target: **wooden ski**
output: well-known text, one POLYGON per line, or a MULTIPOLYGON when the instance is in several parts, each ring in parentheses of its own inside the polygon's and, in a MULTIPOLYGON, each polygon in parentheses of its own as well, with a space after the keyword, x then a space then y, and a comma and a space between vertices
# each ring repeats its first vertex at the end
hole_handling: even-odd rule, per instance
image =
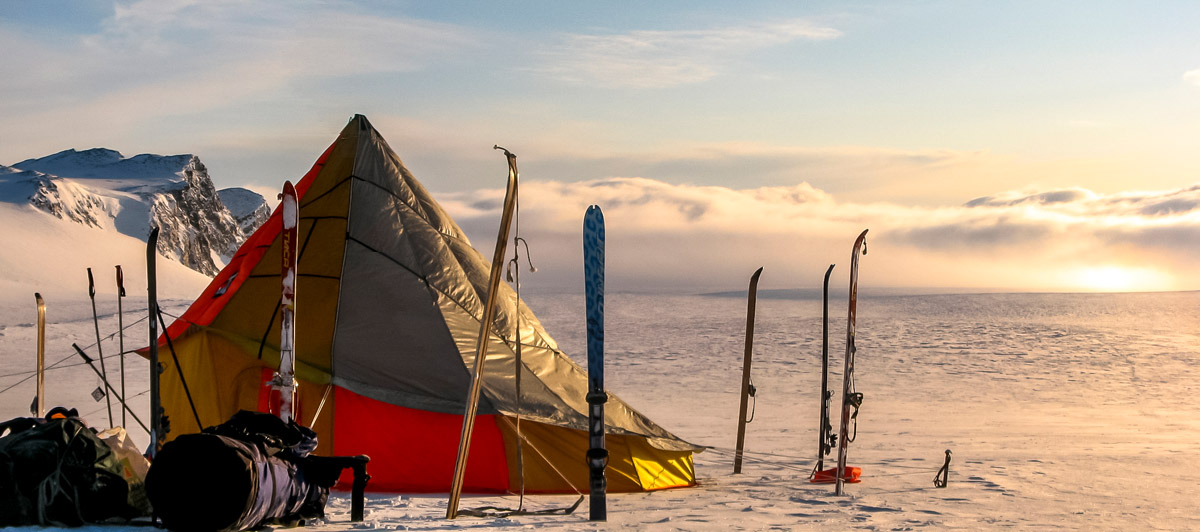
POLYGON ((508 238, 516 205, 519 173, 517 167, 515 155, 502 147, 494 146, 494 149, 503 150, 508 162, 509 172, 505 198, 499 231, 491 265, 487 298, 480 324, 471 388, 467 397, 461 435, 447 508, 446 519, 453 519, 457 516, 475 417, 477 411, 487 350, 487 341, 490 334, 494 315, 498 289, 501 279, 508 238))
POLYGON ((764 268, 760 267, 755 271, 750 280, 748 292, 745 348, 744 353, 740 404, 736 443, 736 449, 734 461, 734 474, 740 474, 742 465, 745 431, 749 398, 754 395, 753 387, 751 383, 750 372, 752 364, 752 352, 758 280, 764 268))
POLYGON ((37 307, 37 364, 36 393, 34 406, 31 410, 36 417, 40 418, 45 415, 45 382, 44 378, 45 370, 45 326, 46 322, 45 313, 45 303, 40 293, 35 293, 35 299, 37 307))

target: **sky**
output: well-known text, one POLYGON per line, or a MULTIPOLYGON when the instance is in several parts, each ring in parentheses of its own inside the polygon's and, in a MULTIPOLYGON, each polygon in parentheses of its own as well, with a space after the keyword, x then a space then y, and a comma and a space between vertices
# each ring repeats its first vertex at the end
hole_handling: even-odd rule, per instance
POLYGON ((413 172, 490 256, 507 167, 496 143, 517 153, 521 176, 521 229, 539 272, 525 282, 569 283, 578 278, 582 215, 589 204, 601 205, 608 223, 608 269, 615 286, 690 290, 744 286, 753 270, 763 265, 763 288, 815 287, 831 263, 843 284, 854 237, 870 228, 860 280, 867 286, 1059 291, 1195 290, 1200 282, 1200 3, 915 1, 909 2, 429 2, 125 1, 27 2, 0 0, 0 165, 74 148, 108 147, 125 153, 197 154, 219 187, 246 186, 271 197, 285 179, 299 179, 354 113, 366 115, 413 172))

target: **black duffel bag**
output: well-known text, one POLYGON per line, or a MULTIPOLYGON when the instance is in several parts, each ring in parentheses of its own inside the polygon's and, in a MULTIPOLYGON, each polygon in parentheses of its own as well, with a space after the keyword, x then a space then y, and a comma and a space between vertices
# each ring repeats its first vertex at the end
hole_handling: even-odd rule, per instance
POLYGON ((146 480, 147 493, 155 513, 167 528, 180 532, 237 531, 278 523, 295 524, 305 519, 322 517, 330 488, 336 481, 341 470, 315 465, 307 456, 316 446, 316 435, 310 430, 294 423, 286 424, 272 415, 242 410, 226 423, 197 434, 182 435, 163 446, 153 461, 146 480))

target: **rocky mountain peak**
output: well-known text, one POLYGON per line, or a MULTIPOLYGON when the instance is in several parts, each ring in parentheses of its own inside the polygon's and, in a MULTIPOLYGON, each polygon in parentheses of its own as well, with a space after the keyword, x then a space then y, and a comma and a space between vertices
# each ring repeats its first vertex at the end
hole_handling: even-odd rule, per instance
POLYGON ((0 199, 6 201, 26 201, 36 208, 59 218, 101 229, 114 230, 145 241, 152 226, 160 227, 158 252, 206 275, 215 275, 241 244, 270 215, 265 200, 251 191, 238 197, 237 216, 225 205, 200 158, 190 154, 164 156, 145 153, 127 158, 112 149, 94 148, 86 151, 66 150, 41 158, 26 160, 3 169, 6 190, 21 192, 0 199))

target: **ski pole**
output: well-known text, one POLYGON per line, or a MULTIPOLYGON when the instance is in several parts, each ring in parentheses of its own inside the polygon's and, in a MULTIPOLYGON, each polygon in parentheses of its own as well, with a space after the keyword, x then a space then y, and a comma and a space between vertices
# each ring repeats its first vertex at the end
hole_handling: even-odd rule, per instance
MULTIPOLYGON (((91 301, 95 331, 97 341, 96 345, 98 349, 101 369, 101 378, 107 383, 107 375, 104 362, 104 358, 101 343, 101 338, 98 325, 98 317, 95 300, 95 291, 94 280, 91 268, 87 268, 89 287, 89 297, 91 301)), ((106 401, 110 427, 114 425, 114 420, 112 411, 111 398, 106 395, 106 401)))
MULTIPOLYGON (((116 278, 118 290, 117 300, 118 308, 119 352, 120 363, 121 395, 123 398, 126 394, 124 363, 125 350, 123 344, 123 323, 122 300, 126 295, 123 283, 123 272, 120 265, 116 265, 116 278)), ((127 420, 125 410, 122 410, 122 426, 127 425, 127 420)))
POLYGON ((76 343, 71 345, 87 364, 102 380, 105 386, 113 395, 117 395, 117 398, 120 404, 135 420, 143 429, 149 432, 148 428, 132 411, 124 399, 110 384, 103 376, 101 372, 94 364, 94 360, 90 357, 76 343))

